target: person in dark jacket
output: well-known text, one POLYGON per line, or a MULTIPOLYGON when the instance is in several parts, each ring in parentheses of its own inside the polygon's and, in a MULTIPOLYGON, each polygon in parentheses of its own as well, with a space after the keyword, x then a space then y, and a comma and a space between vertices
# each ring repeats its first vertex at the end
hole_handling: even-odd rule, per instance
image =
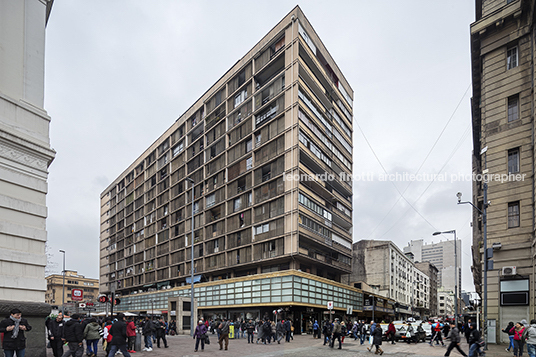
MULTIPOLYGON (((371 334, 373 338, 372 344, 376 349, 375 354, 378 354, 383 355, 384 351, 379 347, 382 345, 382 337, 383 333, 382 329, 378 324, 375 329, 371 333, 371 334)), ((368 350, 371 351, 372 345, 371 347, 367 347, 368 350)))
POLYGON ((26 339, 24 331, 30 331, 32 328, 26 319, 22 318, 22 312, 18 309, 12 309, 10 312, 10 316, 0 322, 0 333, 4 333, 4 337, 2 345, 5 357, 12 357, 16 354, 17 357, 24 356, 26 345, 26 339))
POLYGON ((109 332, 112 336, 111 344, 111 348, 108 354, 108 357, 114 357, 119 349, 124 357, 130 357, 130 354, 127 349, 127 342, 128 338, 127 333, 127 326, 124 320, 124 313, 118 313, 116 317, 118 319, 113 323, 109 332))
POLYGON ((511 332, 513 327, 514 327, 514 322, 509 322, 506 328, 502 330, 502 332, 507 333, 509 336, 510 343, 506 351, 511 352, 509 351, 513 350, 514 346, 513 339, 514 341, 514 332, 511 332))
POLYGON ((198 324, 194 332, 194 334, 193 338, 196 339, 195 348, 194 352, 197 352, 199 347, 199 343, 201 343, 201 351, 204 351, 205 343, 205 337, 207 332, 207 328, 203 322, 202 320, 199 320, 198 324))
POLYGON ((164 346, 166 348, 168 348, 169 347, 167 343, 166 335, 165 331, 166 327, 164 320, 161 317, 155 324, 156 331, 157 347, 160 348, 160 341, 162 338, 164 346))
POLYGON ((146 316, 145 323, 143 324, 142 331, 143 336, 144 334, 145 346, 144 351, 152 351, 152 336, 155 330, 154 325, 149 316, 146 316))
POLYGON ((262 340, 263 344, 266 344, 266 340, 267 341, 269 345, 271 342, 271 334, 272 330, 270 321, 268 320, 270 319, 266 319, 266 320, 262 326, 261 328, 263 329, 263 336, 262 340))
POLYGON ((69 350, 64 353, 63 357, 68 357, 72 355, 75 357, 81 357, 84 352, 83 339, 83 335, 84 329, 80 322, 80 318, 78 314, 74 314, 71 316, 71 320, 67 321, 64 326, 64 334, 63 338, 68 344, 69 350))
POLYGON ((283 339, 285 332, 284 320, 280 320, 276 325, 276 335, 278 344, 280 344, 281 339, 283 339))
POLYGON ((323 345, 326 345, 327 342, 330 346, 331 344, 331 340, 330 340, 332 333, 332 326, 331 324, 327 319, 324 323, 323 329, 322 331, 324 335, 324 341, 323 345))
POLYGON ((254 337, 254 335, 255 325, 251 319, 250 319, 248 323, 246 324, 246 328, 248 339, 248 343, 254 343, 253 339, 254 337))
POLYGON ((63 348, 63 341, 62 341, 64 325, 65 324, 62 312, 60 312, 55 318, 48 321, 47 328, 48 332, 47 334, 53 353, 54 357, 62 357, 63 353, 64 353, 63 348))
POLYGON ((471 324, 470 328, 471 332, 469 336, 469 347, 470 345, 469 353, 469 357, 475 357, 479 356, 480 351, 480 347, 479 343, 480 339, 480 333, 475 324, 471 324))
POLYGON ((450 356, 450 352, 455 348, 457 349, 459 353, 463 356, 467 356, 467 355, 462 349, 461 351, 460 345, 461 339, 459 330, 454 321, 453 321, 451 322, 450 323, 451 327, 448 337, 447 335, 447 339, 450 339, 450 343, 444 356, 450 356))

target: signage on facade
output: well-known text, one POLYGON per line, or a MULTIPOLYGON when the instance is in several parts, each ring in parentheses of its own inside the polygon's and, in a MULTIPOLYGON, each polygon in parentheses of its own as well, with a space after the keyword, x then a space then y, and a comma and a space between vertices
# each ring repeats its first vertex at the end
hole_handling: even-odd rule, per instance
POLYGON ((79 308, 85 308, 86 306, 86 304, 84 303, 79 303, 78 307, 79 305, 79 308))
POLYGON ((328 301, 327 305, 327 309, 330 310, 334 309, 333 308, 333 301, 328 301))
POLYGON ((352 306, 348 306, 347 309, 347 315, 352 315, 353 311, 353 307, 352 306))
POLYGON ((83 290, 79 289, 72 289, 71 292, 71 299, 74 301, 82 301, 83 299, 83 290))

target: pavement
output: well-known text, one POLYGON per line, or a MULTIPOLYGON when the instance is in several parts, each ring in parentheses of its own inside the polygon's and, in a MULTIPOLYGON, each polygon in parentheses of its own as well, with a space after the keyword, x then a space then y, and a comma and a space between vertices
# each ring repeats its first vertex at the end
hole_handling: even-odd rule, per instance
MULTIPOLYGON (((188 336, 183 335, 173 336, 167 336, 169 348, 157 348, 155 343, 151 352, 140 351, 131 355, 135 357, 200 357, 204 356, 217 357, 223 356, 230 357, 272 357, 283 356, 306 357, 335 357, 376 356, 367 350, 368 344, 360 345, 359 341, 346 338, 341 350, 337 349, 337 341, 334 349, 322 344, 322 340, 313 339, 311 335, 296 335, 290 343, 281 342, 281 344, 274 343, 265 345, 261 344, 248 344, 246 338, 229 340, 229 346, 228 351, 220 350, 217 341, 217 335, 210 335, 210 345, 206 345, 204 351, 194 352, 195 340, 188 336)), ((394 345, 384 341, 381 348, 385 351, 383 356, 410 357, 423 357, 444 356, 447 347, 438 346, 431 347, 428 343, 410 344, 400 342, 394 345)), ((505 351, 506 345, 490 345, 485 357, 499 357, 512 356, 513 354, 505 351)), ((461 347, 467 355, 470 347, 463 341, 461 347)), ((106 357, 101 345, 98 357, 106 357)), ((461 356, 457 351, 453 350, 450 356, 461 356)), ((47 357, 53 357, 51 349, 47 349, 47 357)))

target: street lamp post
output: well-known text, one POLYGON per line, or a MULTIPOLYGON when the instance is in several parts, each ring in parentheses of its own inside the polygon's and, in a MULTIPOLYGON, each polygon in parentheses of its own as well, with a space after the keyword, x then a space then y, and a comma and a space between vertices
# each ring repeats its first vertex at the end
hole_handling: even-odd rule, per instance
POLYGON ((438 232, 434 232, 433 235, 448 234, 454 234, 454 249, 455 271, 455 293, 454 291, 455 295, 454 297, 455 301, 455 308, 454 306, 455 314, 455 325, 457 328, 458 324, 458 276, 457 247, 457 243, 456 230, 449 230, 451 231, 438 232))
POLYGON ((483 306, 483 314, 484 322, 483 326, 484 344, 484 350, 487 350, 488 333, 487 328, 488 328, 487 319, 487 278, 488 264, 493 264, 492 262, 488 262, 488 258, 487 243, 487 207, 491 204, 487 200, 487 196, 488 184, 484 181, 483 188, 483 204, 482 206, 483 210, 481 210, 470 201, 461 202, 462 193, 460 192, 457 193, 458 200, 458 204, 469 204, 475 208, 482 216, 483 232, 483 271, 484 275, 483 282, 483 294, 484 292, 482 308, 483 306))
POLYGON ((65 251, 63 250, 59 250, 59 252, 63 253, 63 272, 62 270, 63 279, 62 298, 62 315, 65 316, 64 299, 65 301, 65 251))
POLYGON ((191 186, 191 193, 192 197, 191 201, 192 207, 191 214, 192 212, 191 227, 191 308, 190 310, 191 314, 190 335, 193 336, 194 328, 194 270, 194 180, 190 178, 185 178, 190 182, 191 186))

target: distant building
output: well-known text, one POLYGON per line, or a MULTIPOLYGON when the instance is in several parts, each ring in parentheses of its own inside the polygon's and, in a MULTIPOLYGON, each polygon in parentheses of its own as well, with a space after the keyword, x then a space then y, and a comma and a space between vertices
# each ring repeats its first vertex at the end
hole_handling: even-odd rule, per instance
POLYGON ((97 302, 97 298, 99 294, 99 280, 97 279, 87 278, 82 275, 80 275, 75 271, 66 270, 65 281, 65 292, 62 300, 63 284, 63 274, 54 274, 46 277, 47 285, 47 291, 45 297, 45 302, 56 307, 57 305, 61 311, 62 302, 64 301, 67 305, 66 310, 72 311, 72 308, 79 302, 97 302), (73 300, 73 289, 82 290, 82 300, 73 300))
POLYGON ((349 279, 351 283, 362 281, 371 286, 378 288, 379 295, 390 298, 400 304, 399 313, 409 315, 416 311, 427 316, 429 308, 430 279, 425 273, 416 268, 411 256, 407 256, 391 241, 369 240, 361 240, 353 244, 353 251, 352 272, 349 279))
POLYGON ((438 315, 443 317, 446 316, 454 316, 454 293, 452 290, 448 290, 441 287, 438 291, 438 315))
POLYGON ((437 316, 438 314, 438 269, 433 263, 429 262, 416 262, 415 265, 417 269, 418 269, 428 276, 430 282, 429 299, 428 298, 429 304, 429 316, 437 316))
MULTIPOLYGON (((408 246, 403 248, 405 253, 412 252, 415 258, 415 262, 430 262, 438 269, 438 288, 443 287, 446 289, 454 291, 455 284, 454 273, 455 263, 454 240, 447 240, 435 243, 424 243, 423 239, 409 241, 408 246)), ((461 267, 462 259, 461 242, 458 238, 457 243, 458 277, 458 286, 461 286, 461 267)))

